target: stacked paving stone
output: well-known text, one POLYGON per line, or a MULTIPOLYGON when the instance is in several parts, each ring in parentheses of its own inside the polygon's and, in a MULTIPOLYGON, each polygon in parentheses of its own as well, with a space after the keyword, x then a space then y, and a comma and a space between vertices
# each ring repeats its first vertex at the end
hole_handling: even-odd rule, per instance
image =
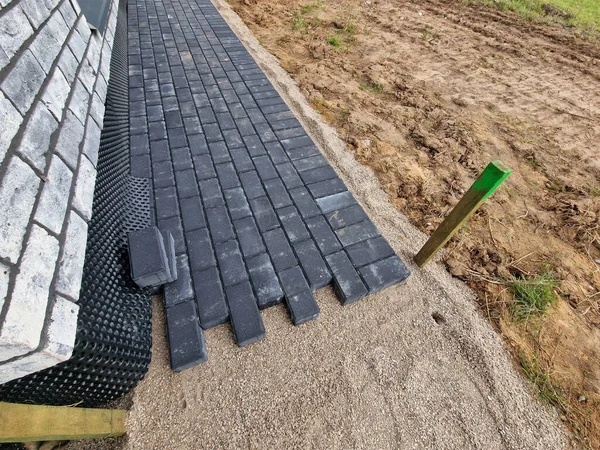
POLYGON ((0 384, 54 365, 71 357, 75 337, 79 297, 87 237, 87 225, 91 215, 98 152, 116 20, 117 1, 113 1, 108 26, 104 34, 91 31, 76 0, 0 0, 0 384))
POLYGON ((406 279, 409 272, 346 187, 209 0, 129 0, 129 41, 132 173, 153 179, 155 214, 160 230, 172 232, 176 246, 178 279, 164 288, 172 369, 181 370, 206 360, 207 354, 202 330, 230 321, 236 342, 242 347, 266 336, 259 310, 285 301, 294 324, 298 325, 318 317, 319 309, 312 292, 332 282, 344 305, 406 279))

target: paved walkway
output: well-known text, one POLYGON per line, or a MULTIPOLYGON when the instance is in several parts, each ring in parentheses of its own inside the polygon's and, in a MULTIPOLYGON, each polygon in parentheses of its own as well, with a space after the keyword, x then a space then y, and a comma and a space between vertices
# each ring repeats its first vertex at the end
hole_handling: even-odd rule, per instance
POLYGON ((410 274, 357 202, 209 0, 129 0, 129 38, 131 174, 153 179, 155 214, 159 228, 172 232, 177 254, 178 280, 164 288, 172 369, 181 370, 206 360, 206 348, 202 330, 230 321, 236 342, 242 347, 266 336, 259 310, 285 301, 293 322, 297 325, 316 318, 320 312, 312 292, 333 282, 337 294, 343 303, 355 302, 366 295, 403 281, 410 274))

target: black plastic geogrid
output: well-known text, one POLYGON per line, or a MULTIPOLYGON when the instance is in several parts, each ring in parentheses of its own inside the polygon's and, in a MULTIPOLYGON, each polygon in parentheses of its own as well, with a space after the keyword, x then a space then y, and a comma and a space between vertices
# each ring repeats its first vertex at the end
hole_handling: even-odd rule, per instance
POLYGON ((57 405, 78 404, 82 406, 96 406, 120 397, 129 392, 145 376, 151 355, 151 296, 149 291, 139 289, 130 278, 126 238, 127 232, 149 226, 153 221, 150 208, 150 180, 131 177, 129 173, 129 116, 126 0, 121 0, 113 49, 104 123, 99 153, 92 219, 89 224, 85 264, 79 303, 80 307, 75 346, 71 359, 54 367, 5 384, 0 386, 0 400, 20 403, 29 402, 57 405))

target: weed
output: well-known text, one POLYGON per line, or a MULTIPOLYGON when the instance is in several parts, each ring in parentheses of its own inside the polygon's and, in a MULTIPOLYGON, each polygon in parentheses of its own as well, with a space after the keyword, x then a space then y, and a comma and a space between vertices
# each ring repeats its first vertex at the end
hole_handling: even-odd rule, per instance
POLYGON ((341 120, 345 122, 350 118, 351 112, 348 110, 342 110, 339 112, 340 118, 341 120))
POLYGON ((296 12, 292 14, 292 23, 291 21, 292 30, 298 31, 302 34, 307 34, 309 30, 308 25, 301 14, 300 14, 296 12))
POLYGON ((514 298, 513 313, 517 321, 521 321, 526 320, 533 316, 544 315, 549 307, 553 304, 557 296, 554 290, 559 285, 559 281, 554 278, 551 272, 528 279, 514 277, 506 283, 511 288, 514 298))
POLYGON ((341 39, 339 37, 335 36, 328 36, 326 40, 328 44, 329 44, 334 47, 340 49, 343 43, 341 39))
POLYGON ((520 363, 527 377, 534 385, 539 396, 546 401, 564 407, 566 403, 564 399, 554 386, 551 380, 551 373, 549 369, 543 370, 539 361, 539 356, 535 354, 532 358, 528 358, 522 353, 519 355, 520 363))
POLYGON ((383 91, 383 85, 375 82, 369 81, 364 81, 366 82, 361 82, 359 83, 359 87, 361 90, 365 90, 375 94, 381 94, 383 91))
POLYGON ((421 39, 424 41, 428 42, 432 42, 434 40, 434 36, 433 35, 429 30, 426 30, 421 33, 420 38, 421 39))
POLYGON ((317 9, 322 9, 323 7, 321 2, 317 1, 309 4, 303 5, 301 7, 300 13, 303 15, 308 14, 317 9))

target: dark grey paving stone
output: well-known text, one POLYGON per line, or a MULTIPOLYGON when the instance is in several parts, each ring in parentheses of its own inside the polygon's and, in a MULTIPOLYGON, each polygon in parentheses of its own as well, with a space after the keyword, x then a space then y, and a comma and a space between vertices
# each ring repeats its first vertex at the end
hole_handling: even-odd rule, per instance
POLYGON ((299 266, 295 266, 279 273, 279 277, 286 296, 286 303, 292 320, 295 325, 300 325, 316 318, 319 314, 320 310, 309 287, 304 274, 299 266))
POLYGON ((312 240, 307 240, 293 244, 296 255, 306 275, 311 290, 315 290, 321 288, 330 284, 332 280, 331 274, 320 252, 312 240))
POLYGON ((245 346, 262 339, 266 336, 264 325, 262 321, 258 307, 256 298, 249 282, 245 281, 234 286, 230 286, 226 288, 227 300, 230 312, 230 318, 236 343, 240 346, 245 346))
POLYGON ((306 290, 290 297, 286 297, 286 303, 291 319, 295 326, 297 326, 317 318, 320 312, 318 305, 311 291, 306 290))
POLYGON ((154 141, 150 143, 150 151, 152 159, 153 164, 160 161, 170 161, 170 153, 168 145, 168 141, 163 140, 161 141, 154 141))
POLYGON ((186 198, 180 200, 180 205, 184 230, 186 232, 205 227, 206 223, 205 217, 200 198, 198 195, 194 197, 186 198))
POLYGON ((248 171, 250 172, 241 173, 239 176, 242 186, 245 192, 248 199, 254 199, 266 195, 261 183, 259 179, 256 171, 248 171))
POLYGON ((260 177, 263 181, 272 179, 278 177, 278 174, 276 170, 269 157, 265 155, 253 158, 254 164, 258 173, 260 177))
POLYGON ((325 257, 333 276, 335 290, 344 305, 355 302, 365 296, 368 292, 367 288, 346 254, 343 250, 325 257))
POLYGON ((289 159, 282 146, 277 142, 270 142, 266 144, 265 143, 265 147, 274 164, 280 164, 285 163, 289 161, 289 159))
POLYGON ((221 188, 217 179, 213 177, 212 179, 204 180, 199 182, 199 186, 202 199, 205 208, 211 208, 220 206, 224 206, 225 202, 223 197, 221 188))
POLYGON ((190 269, 187 255, 178 255, 176 259, 177 272, 178 276, 174 282, 166 284, 164 287, 164 299, 166 307, 170 307, 179 303, 194 299, 190 269))
POLYGON ((215 166, 217 173, 222 189, 228 189, 240 186, 239 180, 236 172, 234 167, 232 163, 225 163, 223 164, 219 164, 215 166))
POLYGON ((299 188, 291 189, 289 192, 291 196, 303 219, 306 219, 320 214, 320 210, 312 197, 306 188, 302 187, 303 188, 299 188))
POLYGON ((266 150, 260 138, 256 135, 249 136, 244 136, 243 139, 247 149, 252 157, 254 157, 266 154, 266 150))
POLYGON ((318 205, 323 213, 326 213, 345 208, 355 205, 356 201, 350 192, 346 190, 346 192, 339 193, 325 197, 320 198, 316 200, 317 205, 318 205))
POLYGON ((185 170, 193 168, 192 158, 189 149, 186 147, 180 147, 178 148, 171 148, 171 152, 173 164, 173 167, 176 172, 185 170))
POLYGON ((192 231, 186 233, 186 238, 188 250, 190 268, 192 272, 208 269, 210 267, 216 266, 216 261, 213 254, 212 244, 208 230, 205 228, 192 231))
POLYGON ((234 148, 229 151, 233 160, 234 165, 237 171, 241 178, 242 173, 249 171, 253 171, 254 165, 249 155, 248 151, 245 148, 242 147, 238 148, 234 148))
POLYGON ((210 179, 216 177, 216 173, 214 167, 211 156, 208 154, 202 154, 204 155, 193 156, 193 162, 196 175, 198 181, 210 179))
POLYGON ((316 146, 312 145, 307 147, 297 148, 291 150, 287 150, 287 153, 291 160, 295 161, 298 160, 311 158, 315 158, 314 160, 310 160, 310 165, 308 162, 300 163, 304 165, 309 164, 309 168, 312 164, 311 170, 315 170, 319 167, 326 166, 326 161, 323 165, 323 159, 317 157, 322 157, 320 150, 316 146))
POLYGON ((334 178, 312 184, 310 184, 307 186, 312 195, 316 199, 328 196, 347 191, 346 186, 340 178, 334 178))
POLYGON ((335 231, 340 241, 345 248, 359 242, 379 236, 380 232, 370 220, 366 220, 337 230, 335 231))
POLYGON ((323 216, 319 215, 308 219, 306 219, 306 223, 316 243, 323 255, 327 255, 333 253, 342 249, 342 247, 333 231, 323 216))
POLYGON ((278 172, 283 182, 288 190, 291 189, 303 186, 303 183, 293 165, 289 162, 285 162, 276 166, 278 172))
POLYGON ((248 275, 246 269, 238 243, 234 240, 214 245, 218 261, 218 265, 223 282, 226 287, 237 284, 248 279, 248 275))
POLYGON ((355 267, 360 267, 386 258, 394 255, 394 251, 387 241, 382 237, 376 237, 353 245, 346 248, 348 255, 355 267))
POLYGON ((195 135, 191 136, 187 136, 190 150, 193 156, 200 155, 208 153, 208 144, 205 139, 203 135, 195 135))
POLYGON ((227 241, 235 237, 227 210, 224 206, 220 207, 205 209, 205 211, 212 239, 215 244, 227 241))
POLYGON ((231 157, 228 150, 227 146, 224 141, 218 141, 216 142, 210 142, 208 145, 210 154, 211 154, 214 164, 218 164, 227 162, 231 161, 231 157))
POLYGON ((198 183, 196 179, 194 171, 191 169, 187 170, 181 171, 176 171, 175 174, 176 185, 179 198, 195 197, 199 195, 198 188, 198 183))
POLYGON ((390 257, 362 267, 359 271, 369 289, 369 293, 373 293, 393 285, 404 282, 411 273, 397 255, 390 257))
POLYGON ((283 231, 280 227, 267 232, 266 231, 263 235, 268 252, 271 258, 276 271, 279 272, 294 266, 298 264, 297 260, 283 231))
POLYGON ((347 208, 334 210, 325 214, 326 219, 334 230, 358 223, 363 221, 368 220, 368 216, 358 204, 356 204, 347 208))
POLYGON ((234 221, 234 225, 242 252, 245 258, 248 258, 264 252, 265 250, 260 233, 254 220, 252 217, 244 217, 246 218, 234 221))
POLYGON ((219 272, 216 267, 211 267, 206 270, 192 273, 193 279, 200 326, 205 330, 221 324, 226 323, 229 319, 229 312, 221 282, 219 272))
POLYGON ((306 158, 293 160, 293 163, 298 172, 301 172, 309 170, 313 170, 320 167, 328 165, 327 160, 321 155, 316 155, 306 158))
POLYGON ((268 198, 266 197, 259 197, 254 199, 250 200, 250 205, 259 228, 262 233, 275 228, 279 226, 279 222, 274 210, 268 198))
POLYGON ((176 189, 173 187, 167 187, 165 188, 155 189, 154 197, 155 196, 156 217, 159 219, 165 219, 179 215, 179 204, 176 189))
POLYGON ((283 298, 283 292, 268 254, 264 253, 246 260, 252 284, 256 292, 258 305, 261 310, 280 303, 283 298))
MULTIPOLYGON (((172 273, 176 273, 176 267, 171 268, 171 262, 169 256, 174 256, 174 247, 172 255, 167 252, 166 243, 157 227, 149 227, 144 229, 131 232, 127 235, 129 258, 131 269, 131 277, 136 284, 141 287, 159 286, 165 283, 173 281, 172 273)), ((172 239, 170 235, 167 236, 172 239)))
POLYGON ((281 222, 290 242, 294 243, 305 240, 310 238, 310 235, 302 219, 293 205, 277 210, 277 213, 281 222))
POLYGON ((178 372, 199 364, 206 361, 208 358, 205 339, 199 325, 199 321, 193 299, 189 299, 188 301, 166 308, 167 324, 167 330, 169 337, 169 343, 170 365, 173 370, 178 372))
POLYGON ((272 202, 275 209, 277 209, 292 205, 292 201, 285 187, 282 182, 279 178, 275 178, 263 182, 268 195, 272 202))
POLYGON ((235 220, 250 216, 251 214, 250 208, 248 203, 244 192, 242 188, 232 188, 224 191, 226 201, 229 212, 231 219, 235 221, 235 220))
POLYGON ((151 178, 152 174, 151 167, 151 163, 150 154, 144 155, 130 156, 130 170, 131 176, 139 178, 151 178))

